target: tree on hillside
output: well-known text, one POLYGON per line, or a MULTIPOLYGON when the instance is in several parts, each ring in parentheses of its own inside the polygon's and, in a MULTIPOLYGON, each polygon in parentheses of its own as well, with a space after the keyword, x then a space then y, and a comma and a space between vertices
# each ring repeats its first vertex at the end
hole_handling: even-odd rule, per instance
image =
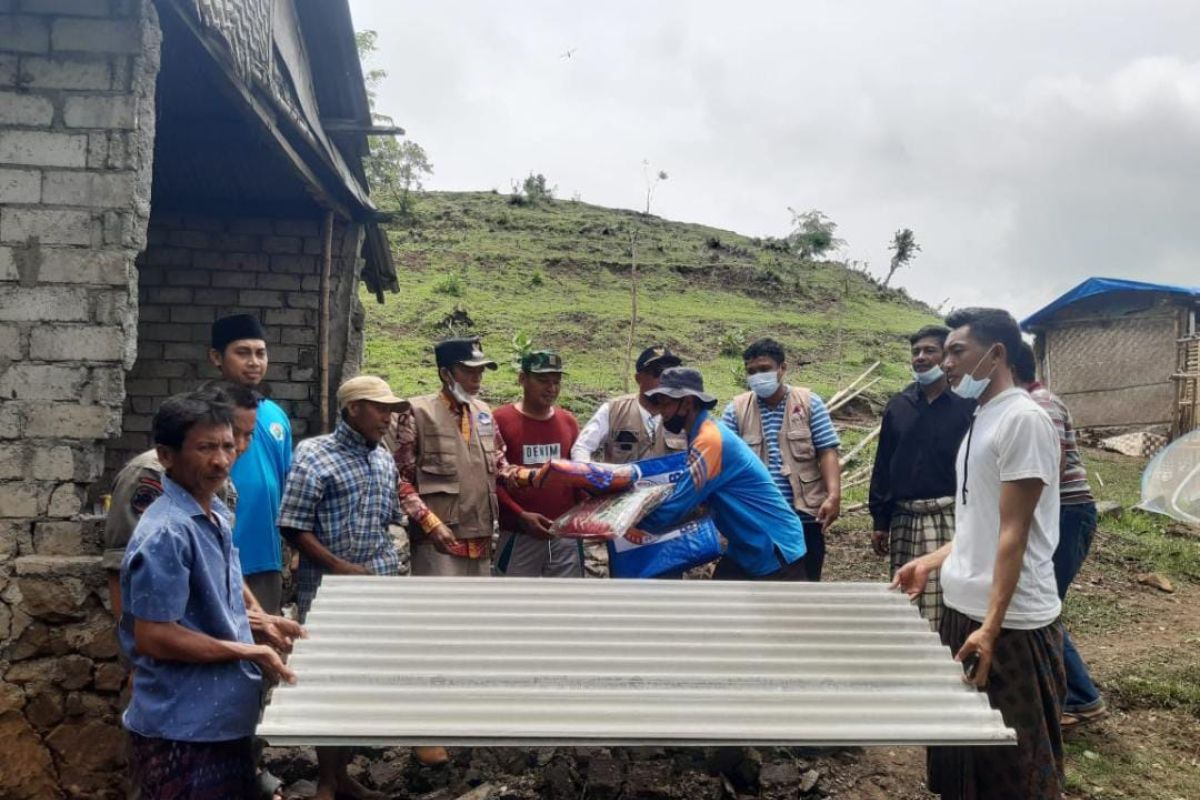
POLYGON ((807 260, 818 259, 842 247, 846 243, 834 235, 838 226, 821 211, 814 209, 801 213, 792 208, 787 207, 792 216, 792 229, 786 238, 793 252, 807 260))
MULTIPOLYGON (((635 345, 638 311, 638 257, 639 229, 635 221, 629 230, 630 262, 630 288, 631 304, 630 319, 623 374, 623 385, 625 393, 630 391, 630 377, 633 361, 633 354, 635 345)), ((659 183, 668 179, 667 171, 659 170, 652 173, 649 160, 644 159, 642 163, 643 167, 643 176, 646 189, 645 216, 650 215, 654 191, 659 183)))
POLYGON ((884 288, 888 286, 896 271, 909 264, 921 247, 916 241, 913 231, 909 228, 904 228, 896 231, 889 248, 893 253, 890 264, 890 269, 882 284, 884 288))
MULTIPOLYGON (((398 141, 392 136, 368 136, 369 152, 363 163, 371 192, 389 197, 401 215, 411 216, 411 193, 422 191, 424 178, 433 174, 433 168, 424 149, 412 140, 398 141)), ((377 90, 387 76, 387 71, 380 69, 372 69, 365 72, 364 78, 373 123, 392 127, 395 121, 389 116, 375 111, 377 90)), ((356 33, 356 43, 361 61, 368 61, 377 49, 377 31, 365 30, 356 33)))
POLYGON ((649 216, 654 192, 660 182, 667 180, 669 177, 667 172, 660 170, 652 174, 650 168, 650 164, 649 160, 643 160, 643 175, 646 188, 645 214, 649 216))

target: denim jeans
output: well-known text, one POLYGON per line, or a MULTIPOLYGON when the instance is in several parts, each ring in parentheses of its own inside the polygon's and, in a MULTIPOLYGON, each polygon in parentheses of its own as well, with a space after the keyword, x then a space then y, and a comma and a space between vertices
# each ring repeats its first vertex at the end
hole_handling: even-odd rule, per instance
MULTIPOLYGON (((1080 504, 1062 505, 1060 511, 1060 540, 1053 557, 1053 562, 1059 597, 1063 600, 1071 583, 1081 567, 1090 549, 1097 524, 1097 514, 1094 502, 1080 504)), ((1063 706, 1064 712, 1074 712, 1087 711, 1098 707, 1102 702, 1099 691, 1092 680, 1084 663, 1069 635, 1064 629, 1064 661, 1067 677, 1067 693, 1063 706)))

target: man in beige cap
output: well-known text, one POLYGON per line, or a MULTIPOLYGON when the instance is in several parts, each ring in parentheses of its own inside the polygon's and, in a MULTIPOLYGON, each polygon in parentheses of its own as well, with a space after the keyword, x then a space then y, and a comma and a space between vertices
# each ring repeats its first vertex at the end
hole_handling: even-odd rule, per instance
MULTIPOLYGON (((402 514, 395 490, 397 480, 396 467, 386 448, 377 446, 390 425, 393 412, 407 410, 410 404, 394 395, 384 379, 361 375, 342 384, 336 393, 341 416, 333 433, 308 439, 297 446, 283 495, 278 525, 289 542, 299 550, 298 603, 301 620, 307 613, 324 574, 351 575, 399 575, 400 555, 388 532, 388 524, 402 524, 402 514)), ((318 747, 317 752, 319 771, 317 798, 330 800, 341 795, 360 797, 371 795, 346 774, 352 750, 338 747, 318 747)))

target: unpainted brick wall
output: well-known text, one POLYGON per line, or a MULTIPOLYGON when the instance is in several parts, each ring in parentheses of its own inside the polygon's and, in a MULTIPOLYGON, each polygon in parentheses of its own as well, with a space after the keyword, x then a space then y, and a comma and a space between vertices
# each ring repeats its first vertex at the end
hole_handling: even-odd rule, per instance
POLYGON ((126 672, 116 659, 116 643, 99 558, 99 522, 85 501, 87 487, 102 474, 104 441, 120 432, 126 370, 134 365, 137 322, 135 256, 144 248, 150 198, 160 31, 151 0, 0 0, 0 743, 0 798, 55 798, 67 787, 80 796, 112 796, 123 772, 123 735, 116 720, 126 672))
MULTIPOLYGON (((321 223, 318 219, 223 218, 155 213, 151 218, 148 248, 139 260, 139 297, 138 358, 127 379, 123 434, 108 447, 107 468, 111 474, 131 456, 149 447, 152 416, 162 400, 172 394, 193 389, 204 380, 218 376, 208 360, 211 324, 218 317, 238 313, 254 313, 266 327, 269 363, 265 389, 289 413, 295 439, 319 431, 318 315, 322 244, 321 223)), ((331 382, 335 389, 347 338, 346 311, 339 298, 356 285, 361 226, 334 223, 331 274, 335 298, 331 311, 331 382)))

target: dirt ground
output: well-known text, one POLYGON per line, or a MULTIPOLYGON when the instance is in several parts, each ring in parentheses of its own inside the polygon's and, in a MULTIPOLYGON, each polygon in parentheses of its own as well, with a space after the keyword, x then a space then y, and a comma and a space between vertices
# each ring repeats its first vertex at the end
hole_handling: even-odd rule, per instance
MULTIPOLYGON (((1179 542, 1129 515, 1103 521, 1092 554, 1072 589, 1064 618, 1111 709, 1110 718, 1066 736, 1068 799, 1135 798, 1194 800, 1200 796, 1200 587, 1194 564, 1200 564, 1200 539, 1179 542), (1139 583, 1136 577, 1153 568, 1172 575, 1175 591, 1169 594, 1139 583)), ((363 783, 394 798, 494 800, 656 798, 660 800, 716 798, 800 798, 920 800, 934 797, 924 789, 924 750, 920 748, 879 748, 820 752, 799 748, 765 748, 761 750, 686 748, 545 748, 534 750, 477 748, 457 750, 447 769, 418 768, 403 749, 364 751, 352 767, 363 783)), ((848 517, 830 538, 825 580, 886 580, 887 564, 868 550, 867 516, 848 517)), ((268 750, 269 765, 288 785, 288 797, 307 797, 316 771, 310 750, 268 750)), ((1123 469, 1136 478, 1138 465, 1104 457, 1102 467, 1112 475, 1123 469)))

